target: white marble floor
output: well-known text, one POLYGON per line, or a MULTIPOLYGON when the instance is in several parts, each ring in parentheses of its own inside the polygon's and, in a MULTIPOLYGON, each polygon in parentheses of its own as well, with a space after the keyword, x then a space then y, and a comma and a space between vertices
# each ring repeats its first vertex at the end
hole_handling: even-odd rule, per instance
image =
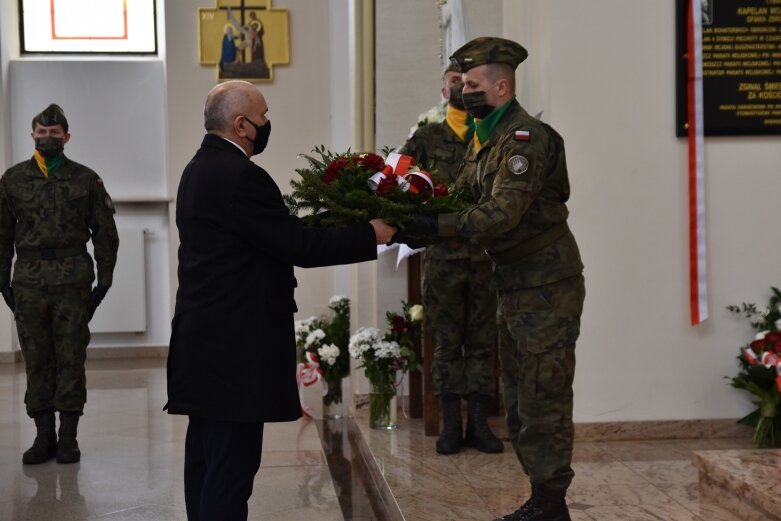
MULTIPOLYGON (((83 461, 72 465, 60 465, 52 461, 42 465, 22 466, 21 455, 34 438, 34 423, 27 417, 23 404, 25 377, 22 364, 0 366, 0 491, 0 521, 79 521, 96 519, 110 521, 169 521, 186 519, 183 494, 183 450, 187 418, 171 416, 161 411, 165 401, 165 362, 159 360, 137 361, 88 361, 88 402, 78 430, 83 461)), ((265 430, 263 459, 249 507, 249 519, 281 521, 314 520, 335 521, 344 519, 324 456, 315 422, 269 424, 265 430)))
MULTIPOLYGON (((468 449, 449 457, 434 453, 434 439, 423 436, 422 420, 402 420, 398 431, 373 431, 365 427, 364 411, 359 410, 357 419, 336 424, 307 421, 266 425, 263 459, 249 507, 249 519, 271 521, 365 521, 405 519, 412 521, 489 520, 516 507, 529 491, 512 450, 490 455, 468 449), (389 515, 375 512, 378 502, 399 510, 389 515), (377 466, 371 472, 356 467, 358 459, 377 466)), ((0 366, 0 521, 80 521, 84 520, 139 521, 185 521, 182 469, 186 418, 171 416, 161 411, 165 400, 165 362, 161 360, 88 361, 88 402, 80 426, 81 463, 61 466, 53 461, 39 466, 22 466, 21 455, 34 438, 34 424, 26 415, 23 403, 25 380, 23 364, 0 366)), ((748 438, 630 442, 576 443, 574 468, 577 474, 568 496, 574 521, 739 521, 725 512, 705 510, 699 503, 696 471, 691 463, 691 450, 751 447, 748 438)))

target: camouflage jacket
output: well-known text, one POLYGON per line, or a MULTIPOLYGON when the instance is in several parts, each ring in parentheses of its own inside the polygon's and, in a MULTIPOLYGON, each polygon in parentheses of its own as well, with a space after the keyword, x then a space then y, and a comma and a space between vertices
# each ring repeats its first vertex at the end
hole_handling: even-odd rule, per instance
POLYGON ((580 273, 583 268, 578 248, 573 235, 566 227, 568 212, 566 205, 570 192, 563 140, 551 127, 532 117, 514 100, 479 151, 471 142, 457 184, 469 186, 479 204, 462 212, 439 216, 439 232, 441 236, 463 236, 478 239, 495 262, 494 283, 498 289, 533 287, 557 281, 580 273))
MULTIPOLYGON (((444 183, 449 185, 454 183, 468 149, 468 142, 464 141, 457 136, 446 122, 442 121, 438 123, 431 123, 418 128, 401 149, 399 153, 409 155, 415 158, 418 165, 423 169, 433 173, 435 183, 444 183)), ((488 261, 484 248, 474 241, 462 241, 452 238, 448 241, 431 245, 426 248, 425 255, 426 259, 465 259, 470 258, 475 261, 488 261)))
POLYGON ((65 158, 59 168, 45 177, 33 159, 12 166, 0 179, 0 288, 10 281, 12 259, 16 249, 17 259, 14 265, 13 283, 23 285, 51 285, 81 283, 91 283, 95 278, 93 263, 86 249, 86 243, 92 238, 97 268, 97 280, 100 285, 111 286, 119 242, 114 217, 114 205, 98 175, 89 168, 65 158))

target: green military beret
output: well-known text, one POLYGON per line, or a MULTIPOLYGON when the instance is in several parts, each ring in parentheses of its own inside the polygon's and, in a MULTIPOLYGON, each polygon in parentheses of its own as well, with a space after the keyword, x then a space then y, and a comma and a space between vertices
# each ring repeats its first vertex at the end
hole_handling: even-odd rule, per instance
POLYGON ((462 73, 480 65, 492 63, 502 63, 510 66, 514 69, 527 58, 528 52, 519 44, 513 41, 496 37, 479 37, 468 42, 453 53, 449 60, 457 65, 462 73))
POLYGON ((445 70, 444 73, 451 72, 461 72, 461 70, 459 64, 451 60, 445 70))
POLYGON ((56 104, 52 103, 45 109, 34 117, 32 121, 32 127, 34 131, 37 123, 43 126, 48 126, 61 125, 64 131, 68 133, 68 122, 61 107, 56 104))

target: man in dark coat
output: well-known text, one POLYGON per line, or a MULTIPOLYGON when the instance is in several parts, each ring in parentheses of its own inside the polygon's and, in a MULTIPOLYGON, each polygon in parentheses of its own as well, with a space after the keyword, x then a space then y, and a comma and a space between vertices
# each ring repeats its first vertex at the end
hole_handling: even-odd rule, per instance
POLYGON ((378 220, 337 229, 310 228, 290 214, 272 177, 248 158, 264 150, 270 131, 265 98, 251 83, 236 81, 217 85, 207 96, 204 112, 207 133, 200 148, 183 172, 177 195, 176 221, 180 237, 178 277, 179 281, 168 361, 168 413, 189 415, 185 452, 185 499, 189 521, 246 520, 253 481, 260 464, 264 423, 297 420, 302 415, 295 378, 296 361, 293 316, 296 310, 294 266, 311 267, 375 260, 377 244, 388 242, 396 229, 378 220))

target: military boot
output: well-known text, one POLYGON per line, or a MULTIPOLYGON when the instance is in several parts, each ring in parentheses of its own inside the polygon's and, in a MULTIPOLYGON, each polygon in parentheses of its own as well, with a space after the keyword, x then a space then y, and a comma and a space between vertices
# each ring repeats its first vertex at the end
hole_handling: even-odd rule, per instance
POLYGON ((493 521, 523 521, 528 519, 527 517, 534 509, 538 500, 540 499, 541 486, 533 484, 531 486, 532 489, 530 498, 515 511, 500 518, 497 518, 493 521))
POLYGON ((50 460, 57 454, 57 439, 55 429, 55 418, 53 410, 48 412, 39 413, 32 416, 35 422, 37 433, 33 444, 28 450, 23 453, 23 464, 29 465, 40 464, 50 460))
POLYGON ((532 487, 532 496, 529 501, 520 508, 514 512, 494 521, 571 521, 565 498, 566 494, 566 490, 553 490, 548 488, 543 485, 538 485, 532 487))
POLYGON ((468 400, 468 417, 464 445, 475 448, 482 452, 491 453, 499 453, 503 451, 503 443, 493 433, 487 423, 486 418, 486 412, 487 404, 490 399, 488 395, 472 394, 468 400))
POLYGON ((462 430, 461 399, 459 395, 448 393, 441 396, 441 405, 443 417, 443 429, 436 443, 436 451, 441 454, 452 454, 456 453, 460 450, 462 443, 462 430))
POLYGON ((59 438, 56 451, 56 458, 58 463, 75 463, 80 461, 80 452, 76 437, 77 435, 77 430, 80 414, 79 412, 70 412, 60 411, 60 418, 59 438))

